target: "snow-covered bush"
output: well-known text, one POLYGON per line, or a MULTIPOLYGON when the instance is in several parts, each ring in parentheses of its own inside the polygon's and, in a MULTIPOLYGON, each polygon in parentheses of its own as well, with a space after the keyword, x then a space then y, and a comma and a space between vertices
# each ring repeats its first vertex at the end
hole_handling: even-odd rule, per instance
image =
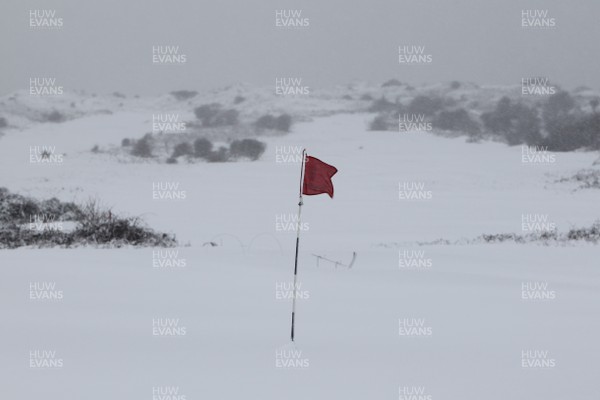
POLYGON ((41 201, 16 194, 12 194, 5 188, 0 188, 0 248, 15 248, 25 246, 47 247, 60 246, 68 247, 86 245, 96 245, 120 247, 125 245, 140 246, 161 246, 165 247, 177 245, 174 236, 156 232, 145 226, 138 217, 120 217, 116 215, 109 209, 102 208, 97 200, 91 200, 80 206, 70 202, 62 202, 55 198, 41 201), (65 230, 58 222, 72 222, 74 226, 72 230, 65 230), (31 226, 31 222, 35 220, 35 230, 31 226), (48 225, 57 225, 48 229, 48 225))
POLYGON ((556 181, 558 182, 574 182, 579 184, 578 189, 600 189, 600 171, 595 169, 587 169, 585 170, 580 170, 574 175, 568 178, 563 178, 556 181))

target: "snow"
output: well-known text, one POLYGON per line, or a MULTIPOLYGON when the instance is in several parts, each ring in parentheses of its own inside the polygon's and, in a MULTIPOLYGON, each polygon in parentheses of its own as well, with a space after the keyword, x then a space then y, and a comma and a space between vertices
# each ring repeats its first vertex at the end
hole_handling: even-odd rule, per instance
POLYGON ((577 191, 555 180, 591 166, 597 155, 588 153, 558 153, 556 163, 531 165, 521 163, 521 148, 486 142, 475 144, 425 133, 370 132, 365 129, 372 114, 340 114, 298 123, 288 136, 262 138, 269 148, 257 162, 177 164, 121 163, 108 155, 90 153, 91 146, 118 144, 122 138, 142 136, 151 114, 142 106, 109 115, 89 115, 60 124, 35 124, 7 131, 0 141, 0 170, 5 171, 1 185, 21 194, 81 201, 96 195, 117 213, 142 216, 151 227, 176 234, 182 245, 171 253, 156 249, 22 249, 0 252, 0 307, 2 326, 0 369, 2 398, 53 399, 152 399, 153 387, 176 387, 185 398, 313 399, 396 399, 401 387, 421 387, 434 399, 591 399, 597 397, 600 284, 596 246, 577 242, 559 246, 501 244, 487 245, 418 246, 416 242, 473 238, 482 234, 520 232, 522 214, 544 214, 562 231, 575 226, 589 226, 595 220, 599 194, 593 190, 577 191), (326 196, 305 197, 302 214, 309 227, 301 237, 299 279, 309 298, 298 300, 296 344, 289 346, 290 301, 276 299, 276 286, 292 281, 295 231, 276 231, 276 216, 296 214, 299 163, 276 163, 276 149, 303 147, 316 157, 337 167, 334 200, 326 196), (31 145, 52 145, 67 156, 61 165, 28 164, 31 145), (36 370, 29 367, 30 350, 53 350, 65 363, 61 369, 36 370), (65 293, 63 300, 37 301, 28 299, 31 282, 50 282, 65 293), (547 351, 557 366, 547 369, 522 369, 522 351, 547 351), (431 200, 407 201, 398 199, 401 182, 418 182, 433 193, 431 200), (151 187, 158 182, 176 183, 187 194, 182 200, 153 200, 151 187), (177 319, 187 334, 173 337, 153 337, 153 319, 177 319), (532 282, 545 283, 557 298, 537 301, 522 299, 522 286, 532 282), (399 319, 421 320, 433 334, 414 337, 399 336, 399 319), (431 268, 399 269, 399 256, 405 251, 422 251, 431 268), (308 368, 276 368, 276 354, 288 355, 299 350, 308 368), (317 268, 314 253, 347 263, 355 250, 359 257, 351 270, 324 262, 317 268), (156 269, 155 261, 166 255, 186 266, 156 269))

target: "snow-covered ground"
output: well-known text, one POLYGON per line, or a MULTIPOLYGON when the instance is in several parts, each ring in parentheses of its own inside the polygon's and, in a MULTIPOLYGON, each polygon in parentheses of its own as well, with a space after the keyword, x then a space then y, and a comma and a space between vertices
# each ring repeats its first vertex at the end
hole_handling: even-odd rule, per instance
POLYGON ((573 185, 554 181, 591 166, 597 155, 589 153, 556 153, 556 163, 522 164, 521 148, 495 143, 466 143, 464 138, 449 139, 426 133, 370 132, 365 129, 373 114, 341 114, 296 124, 290 135, 264 138, 269 148, 257 162, 180 164, 120 163, 109 155, 89 153, 93 145, 109 145, 148 129, 148 111, 130 111, 104 115, 92 115, 59 124, 35 124, 23 130, 8 130, 0 140, 1 185, 21 194, 81 201, 95 195, 118 213, 142 216, 151 227, 176 234, 183 247, 167 249, 22 249, 0 252, 1 398, 52 399, 153 399, 152 394, 178 390, 179 400, 208 398, 231 399, 395 399, 404 394, 406 399, 597 399, 600 345, 600 272, 596 245, 571 243, 560 247, 529 244, 418 246, 417 242, 474 238, 482 234, 521 232, 523 215, 545 216, 560 230, 590 225, 597 217, 600 192, 592 190, 573 191, 573 185), (296 214, 300 165, 281 156, 304 147, 314 156, 337 167, 334 200, 325 196, 305 197, 302 215, 309 228, 301 234, 299 290, 308 298, 298 300, 296 347, 289 347, 290 300, 276 290, 292 280, 295 234, 285 223, 296 214), (30 164, 29 147, 47 145, 65 154, 62 165, 30 164), (30 300, 30 284, 55 284, 64 299, 50 301, 30 300), (56 351, 48 362, 62 360, 62 368, 39 370, 30 366, 30 351, 56 351), (153 185, 166 184, 186 192, 183 200, 153 200, 153 185), (411 201, 399 199, 399 186, 407 183, 432 194, 429 200, 411 201), (352 269, 336 268, 322 261, 318 268, 313 253, 348 263, 354 251, 359 255, 352 269), (175 337, 154 336, 167 328, 153 327, 153 323, 179 323, 175 337), (414 269, 402 267, 416 256, 426 267, 414 269), (420 323, 416 336, 401 335, 420 323), (523 360, 523 353, 542 357, 523 360), (156 268, 167 263, 186 266, 156 268), (547 299, 522 299, 524 294, 547 299), (290 362, 306 368, 289 368, 290 362))

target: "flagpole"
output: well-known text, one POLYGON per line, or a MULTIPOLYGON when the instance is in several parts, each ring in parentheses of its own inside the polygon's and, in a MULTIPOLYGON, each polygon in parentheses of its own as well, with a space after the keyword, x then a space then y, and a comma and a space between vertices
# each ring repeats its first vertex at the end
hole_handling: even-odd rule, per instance
POLYGON ((296 299, 297 281, 298 260, 299 242, 300 235, 301 215, 301 208, 303 204, 303 199, 302 194, 303 188, 304 168, 306 156, 306 149, 303 149, 302 156, 301 173, 300 178, 298 211, 297 226, 297 236, 296 240, 295 261, 294 273, 293 290, 292 308, 291 321, 291 341, 294 342, 295 320, 296 299))

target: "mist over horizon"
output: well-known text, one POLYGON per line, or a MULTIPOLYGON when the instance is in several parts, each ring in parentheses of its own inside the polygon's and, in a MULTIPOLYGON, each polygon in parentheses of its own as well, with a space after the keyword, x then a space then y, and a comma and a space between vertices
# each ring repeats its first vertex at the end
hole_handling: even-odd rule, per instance
POLYGON ((68 90, 84 90, 91 93, 111 93, 117 91, 130 94, 151 95, 179 89, 207 90, 241 82, 257 85, 271 85, 276 77, 287 76, 301 77, 308 86, 314 88, 345 84, 357 80, 378 83, 393 78, 415 85, 451 81, 472 82, 482 85, 517 85, 524 76, 543 76, 568 90, 582 85, 600 89, 600 78, 596 67, 599 59, 596 40, 600 35, 596 17, 600 12, 600 3, 590 0, 567 4, 556 0, 522 2, 514 0, 494 4, 468 0, 455 1, 429 0, 411 4, 387 0, 352 5, 338 0, 323 3, 313 0, 290 2, 267 1, 256 4, 235 0, 206 4, 183 0, 168 3, 135 1, 79 2, 72 0, 59 0, 45 6, 33 1, 9 0, 0 6, 0 46, 4 61, 1 68, 0 95, 27 88, 31 77, 48 76, 56 78, 68 90), (434 59, 429 65, 417 68, 398 64, 398 47, 404 45, 424 46, 434 59), (53 9, 64 22, 60 29, 31 29, 28 25, 29 11, 44 9, 53 9), (176 46, 187 59, 180 65, 157 65, 152 63, 152 46, 176 46), (522 10, 544 10, 556 25, 545 29, 529 29, 521 26, 522 10), (276 10, 298 10, 309 26, 289 29, 274 26, 276 10))

